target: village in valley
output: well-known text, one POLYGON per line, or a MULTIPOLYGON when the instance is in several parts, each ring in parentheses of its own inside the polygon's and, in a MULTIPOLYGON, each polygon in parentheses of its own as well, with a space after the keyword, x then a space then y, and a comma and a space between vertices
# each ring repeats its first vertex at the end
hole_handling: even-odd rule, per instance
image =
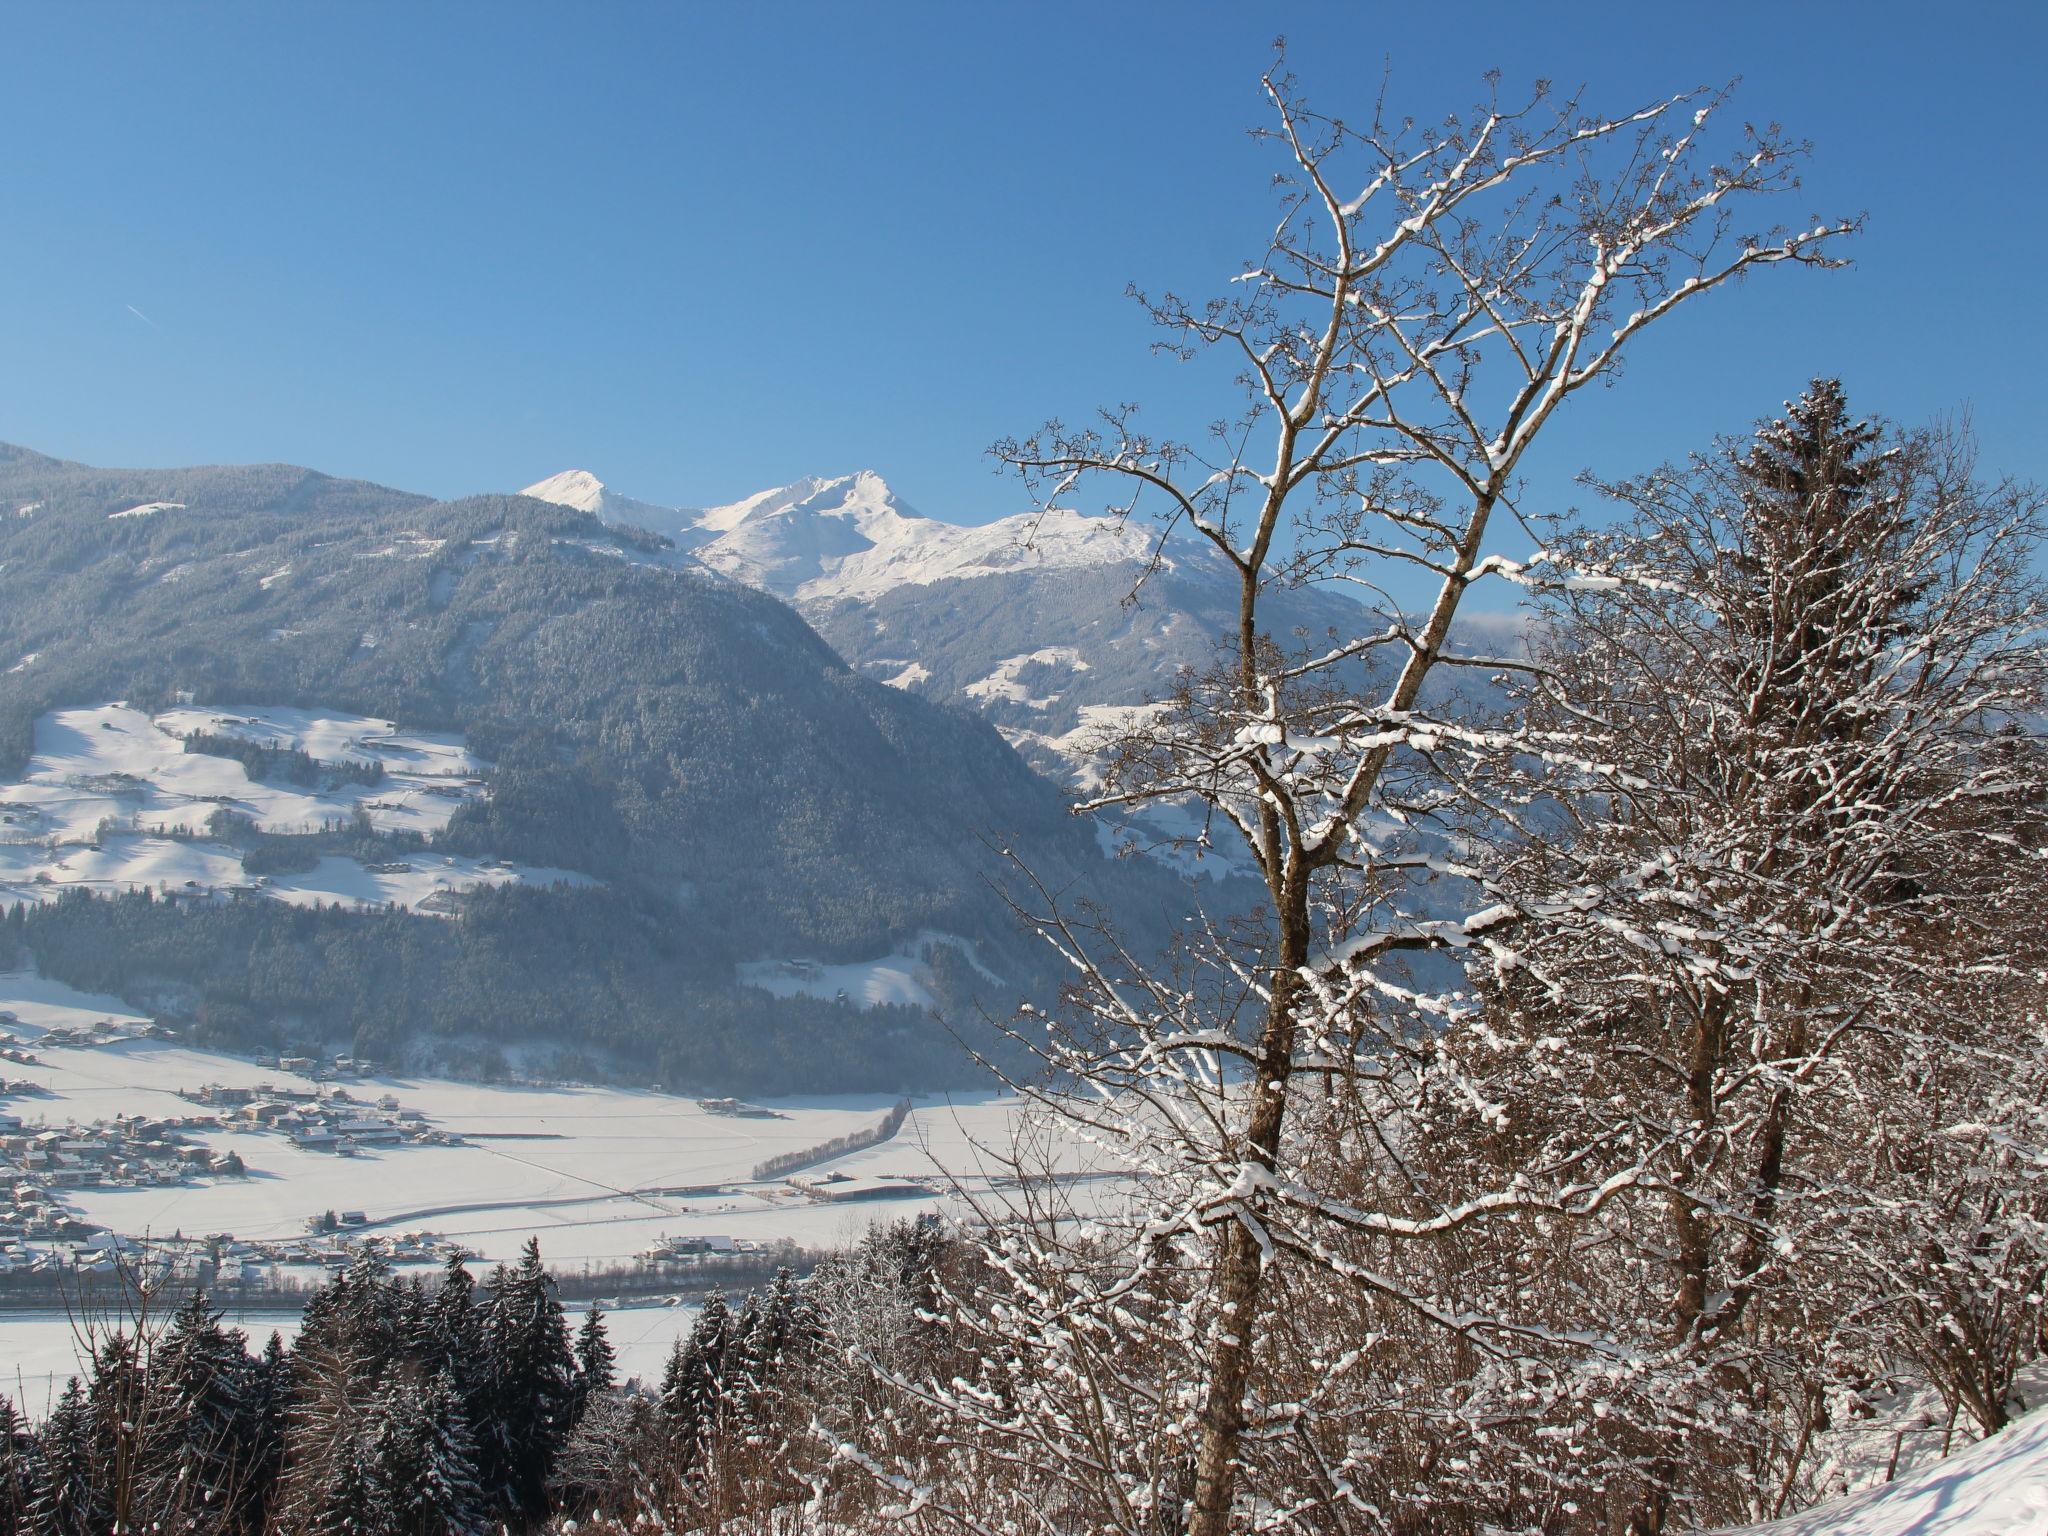
POLYGON ((953 1114, 950 1166, 963 1170, 972 1138, 1002 1131, 1010 1102, 913 1108, 911 1101, 764 1105, 728 1098, 540 1084, 495 1087, 392 1078, 380 1064, 343 1055, 240 1058, 181 1046, 176 1030, 33 976, 0 977, 0 1302, 47 1303, 86 1277, 149 1270, 233 1299, 291 1296, 366 1251, 397 1267, 508 1257, 507 1230, 523 1219, 555 1222, 549 1258, 562 1274, 618 1291, 675 1291, 719 1266, 754 1268, 833 1238, 849 1205, 884 1200, 906 1211, 939 1209, 954 1177, 933 1158, 930 1129, 953 1114), (625 1150, 602 1132, 630 1112, 625 1150), (599 1168, 616 1167, 625 1183, 606 1182, 599 1168))

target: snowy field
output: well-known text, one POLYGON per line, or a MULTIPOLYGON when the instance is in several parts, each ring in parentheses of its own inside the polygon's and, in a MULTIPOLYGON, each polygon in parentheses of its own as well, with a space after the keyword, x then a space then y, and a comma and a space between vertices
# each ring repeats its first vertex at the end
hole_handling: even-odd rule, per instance
POLYGON ((842 995, 862 1008, 892 1004, 928 1007, 936 1005, 929 987, 930 972, 922 956, 934 945, 948 945, 958 950, 987 980, 1001 981, 979 961, 973 942, 935 930, 923 930, 912 940, 879 959, 841 963, 802 959, 752 961, 736 967, 740 983, 783 997, 802 995, 830 1000, 842 995))
MULTIPOLYGON (((720 1236, 769 1246, 787 1240, 811 1249, 851 1245, 873 1224, 931 1211, 971 1218, 974 1206, 1003 1199, 1010 1180, 1004 1160, 1024 1122, 1018 1100, 991 1096, 919 1101, 893 1140, 803 1168, 806 1179, 832 1175, 923 1184, 927 1195, 838 1203, 815 1200, 778 1179, 754 1181, 756 1164, 877 1126, 894 1102, 888 1095, 848 1095, 762 1101, 765 1117, 718 1114, 685 1097, 628 1088, 497 1086, 381 1075, 341 1082, 352 1099, 368 1105, 387 1095, 459 1143, 363 1146, 352 1158, 299 1147, 279 1132, 251 1128, 193 1132, 206 1146, 240 1153, 248 1178, 200 1178, 178 1185, 63 1189, 61 1200, 79 1218, 131 1238, 226 1234, 251 1243, 305 1237, 308 1218, 326 1210, 363 1212, 362 1235, 429 1231, 481 1255, 473 1270, 514 1258, 530 1235, 558 1273, 630 1264, 663 1239, 720 1236)), ((29 1129, 114 1120, 115 1116, 185 1117, 216 1112, 179 1096, 178 1089, 331 1087, 294 1073, 160 1039, 118 1038, 94 1045, 44 1044, 47 1031, 140 1026, 149 1022, 117 999, 78 992, 44 977, 0 973, 0 1011, 15 1016, 4 1028, 38 1058, 33 1065, 5 1064, 4 1076, 45 1090, 0 1102, 29 1129)), ((73 1369, 70 1322, 58 1314, 0 1312, 0 1390, 15 1396, 17 1375, 32 1407, 73 1369)), ((612 1336, 628 1371, 657 1371, 687 1309, 636 1304, 616 1315, 612 1336)), ((1063 1144, 1050 1165, 1085 1178, 1075 1188, 1082 1202, 1102 1199, 1118 1186, 1088 1149, 1063 1144)), ((290 1320, 268 1313, 238 1321, 258 1340, 290 1320)), ((282 1270, 317 1279, 315 1267, 282 1270)))
MULTIPOLYGON (((371 1229, 429 1228, 495 1259, 512 1257, 532 1232, 558 1269, 630 1260, 658 1236, 710 1234, 828 1246, 858 1233, 879 1206, 816 1203, 777 1181, 753 1182, 757 1163, 875 1127, 894 1102, 888 1095, 847 1095, 766 1101, 767 1117, 715 1114, 689 1098, 646 1090, 579 1086, 519 1087, 388 1076, 349 1079, 341 1085, 359 1103, 390 1096, 463 1144, 363 1147, 352 1159, 300 1148, 271 1130, 225 1129, 195 1133, 213 1148, 238 1150, 253 1176, 169 1186, 66 1190, 66 1203, 92 1223, 133 1236, 228 1232, 246 1240, 301 1236, 307 1217, 331 1207, 365 1211, 371 1229)), ((173 1118, 203 1112, 177 1092, 206 1086, 314 1089, 311 1078, 157 1039, 125 1038, 91 1046, 41 1045, 45 1030, 147 1022, 116 999, 78 993, 44 977, 0 974, 0 1008, 20 1020, 12 1029, 38 1057, 37 1065, 6 1068, 46 1091, 8 1106, 29 1127, 110 1120, 119 1115, 173 1118)), ((1016 1100, 985 1097, 918 1104, 896 1138, 810 1170, 929 1181, 931 1199, 889 1201, 891 1216, 939 1207, 949 1177, 970 1191, 993 1188, 1018 1115, 1016 1100)))
MULTIPOLYGON (((286 708, 176 709, 153 716, 119 703, 53 712, 36 722, 33 757, 21 782, 0 785, 0 901, 40 900, 73 886, 108 892, 146 888, 175 893, 217 892, 253 885, 234 847, 196 837, 217 810, 246 815, 261 831, 297 834, 363 814, 378 831, 431 834, 445 828, 459 805, 484 794, 483 765, 456 735, 399 731, 391 720, 286 708), (321 762, 381 766, 381 781, 312 787, 252 780, 239 760, 185 751, 182 738, 201 733, 239 738, 266 747, 301 751, 321 762)), ((277 875, 262 883, 262 894, 296 904, 397 905, 418 909, 437 894, 461 892, 484 883, 589 884, 588 877, 568 871, 510 866, 497 862, 422 852, 378 867, 331 855, 309 872, 277 875)))
MULTIPOLYGON (((393 1076, 351 1079, 341 1086, 365 1104, 390 1095, 463 1144, 365 1146, 352 1158, 301 1148, 271 1130, 231 1129, 195 1133, 213 1149, 239 1151, 252 1176, 167 1186, 65 1190, 65 1202, 87 1221, 131 1237, 228 1233, 249 1241, 303 1236, 308 1217, 332 1208, 364 1211, 370 1231, 428 1229, 477 1250, 487 1262, 513 1258, 529 1235, 538 1234, 550 1265, 562 1270, 629 1262, 659 1237, 707 1235, 827 1247, 851 1240, 875 1217, 913 1214, 945 1205, 949 1177, 971 1192, 992 1189, 1020 1107, 1011 1099, 919 1103, 895 1139, 806 1171, 928 1181, 931 1198, 843 1205, 813 1201, 777 1180, 754 1183, 752 1169, 762 1161, 875 1127, 894 1101, 884 1094, 765 1101, 774 1118, 739 1117, 708 1112, 688 1097, 622 1088, 495 1086, 393 1076)), ((177 1093, 211 1084, 312 1089, 310 1078, 162 1040, 126 1039, 91 1047, 37 1046, 39 1030, 105 1020, 144 1023, 116 1000, 74 993, 45 978, 0 975, 0 1010, 13 1012, 39 1064, 6 1070, 47 1090, 8 1106, 29 1127, 112 1120, 116 1115, 187 1116, 203 1111, 177 1093)))

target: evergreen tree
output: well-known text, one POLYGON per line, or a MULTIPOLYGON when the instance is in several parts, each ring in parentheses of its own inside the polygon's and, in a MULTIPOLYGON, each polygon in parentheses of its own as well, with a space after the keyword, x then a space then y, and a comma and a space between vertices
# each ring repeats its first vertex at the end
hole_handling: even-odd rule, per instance
POLYGON ((335 1449, 327 1477, 317 1492, 305 1524, 306 1536, 396 1536, 391 1518, 393 1499, 379 1477, 379 1470, 369 1447, 354 1441, 335 1449))
POLYGON ((372 1483, 388 1501, 384 1524, 393 1536, 480 1536, 490 1525, 479 1477, 476 1445, 462 1400, 449 1374, 442 1370, 428 1380, 423 1390, 391 1389, 381 1406, 382 1425, 369 1453, 375 1468, 372 1483))
POLYGON ((488 1304, 489 1412, 484 1462, 492 1493, 507 1513, 532 1518, 545 1513, 547 1481, 555 1458, 571 1427, 576 1366, 561 1305, 554 1293, 554 1283, 541 1263, 537 1239, 529 1239, 519 1263, 508 1271, 501 1267, 493 1277, 488 1304))
POLYGON ((1731 629, 1753 658, 1756 723, 1765 729, 1842 739, 1862 725, 1827 708, 1850 690, 1873 658, 1900 632, 1900 616, 1918 594, 1912 586, 1869 580, 1913 529, 1908 507, 1886 480, 1892 454, 1878 451, 1884 434, 1877 424, 1852 418, 1839 380, 1817 379, 1779 420, 1760 428, 1749 448, 1731 461, 1733 488, 1740 504, 1736 546, 1723 551, 1731 592, 1731 629))
POLYGON ((575 1417, 580 1419, 583 1409, 592 1396, 610 1391, 616 1383, 615 1352, 607 1336, 601 1311, 593 1302, 578 1332, 574 1350, 577 1363, 575 1417))
POLYGON ((82 1382, 73 1376, 39 1436, 43 1464, 40 1485, 34 1490, 30 1526, 36 1536, 101 1536, 108 1524, 109 1512, 95 1453, 93 1411, 82 1382))
POLYGON ((250 1417, 255 1437, 239 1513, 248 1529, 261 1529, 281 1472, 292 1393, 292 1362, 280 1333, 274 1329, 250 1372, 250 1417))
POLYGON ((691 1333, 674 1347, 663 1383, 661 1408, 673 1449, 683 1469, 694 1463, 697 1450, 711 1439, 719 1422, 723 1403, 725 1358, 730 1345, 732 1318, 722 1293, 715 1291, 708 1296, 691 1333))
POLYGON ((146 1373, 137 1343, 124 1330, 117 1330, 102 1341, 95 1356, 86 1395, 90 1419, 91 1465, 110 1522, 124 1526, 134 1525, 152 1504, 151 1476, 162 1448, 167 1425, 154 1416, 148 1396, 146 1373))
POLYGON ((38 1448, 35 1438, 8 1398, 0 1394, 0 1536, 25 1536, 31 1529, 32 1514, 40 1482, 38 1448))
POLYGON ((178 1522, 210 1529, 233 1528, 260 1505, 261 1489, 256 1486, 264 1428, 259 1366, 248 1355, 242 1334, 221 1328, 221 1316, 198 1291, 178 1310, 157 1351, 150 1371, 148 1417, 161 1431, 150 1448, 150 1464, 145 1468, 147 1507, 138 1513, 167 1528, 178 1522))

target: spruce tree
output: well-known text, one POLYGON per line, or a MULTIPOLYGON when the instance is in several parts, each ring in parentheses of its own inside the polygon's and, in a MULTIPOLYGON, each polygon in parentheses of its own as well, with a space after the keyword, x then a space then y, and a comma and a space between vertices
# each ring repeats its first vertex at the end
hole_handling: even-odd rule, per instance
POLYGON ((593 1302, 578 1332, 574 1350, 577 1365, 575 1415, 579 1420, 585 1406, 593 1395, 609 1392, 614 1387, 616 1378, 615 1352, 607 1336, 601 1311, 593 1302))
POLYGON ((38 1437, 42 1454, 41 1485, 33 1491, 30 1526, 36 1536, 101 1536, 109 1522, 109 1510, 95 1452, 94 1415, 83 1384, 74 1375, 38 1437))
POLYGON ((319 1487, 305 1523, 305 1536, 397 1536, 392 1519, 393 1498, 381 1478, 371 1447, 355 1441, 335 1449, 326 1479, 319 1487))
POLYGON ((545 1512, 547 1483, 555 1458, 572 1425, 576 1363, 570 1344, 564 1313, 539 1254, 538 1239, 529 1239, 518 1265, 494 1274, 488 1306, 489 1418, 484 1462, 494 1484, 490 1490, 508 1513, 535 1519, 545 1512))
POLYGON ((261 1502, 259 1463, 264 1431, 264 1407, 259 1365, 249 1357, 242 1334, 221 1328, 221 1317, 198 1291, 176 1313, 152 1361, 147 1412, 150 1423, 161 1427, 151 1446, 145 1474, 148 1506, 137 1513, 167 1528, 179 1523, 206 1529, 227 1529, 261 1502))
POLYGON ((381 1406, 381 1428, 369 1452, 374 1468, 373 1484, 388 1500, 386 1519, 393 1536, 481 1536, 490 1524, 478 1470, 476 1445, 462 1400, 450 1376, 444 1370, 430 1377, 423 1388, 390 1389, 381 1406))
POLYGON ((38 1447, 35 1438, 8 1398, 0 1393, 0 1536, 25 1536, 31 1529, 32 1512, 40 1482, 38 1447))
POLYGON ((733 1319, 721 1292, 710 1293, 689 1336, 677 1344, 664 1379, 661 1406, 674 1452, 681 1467, 687 1469, 716 1432, 724 1405, 724 1375, 733 1319))

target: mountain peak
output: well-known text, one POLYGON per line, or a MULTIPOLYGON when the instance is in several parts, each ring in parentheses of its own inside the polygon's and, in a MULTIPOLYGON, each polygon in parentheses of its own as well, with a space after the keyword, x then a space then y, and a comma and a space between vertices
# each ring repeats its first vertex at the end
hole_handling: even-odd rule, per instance
POLYGON ((525 487, 521 495, 596 514, 601 512, 607 488, 595 475, 585 469, 569 469, 525 487))

